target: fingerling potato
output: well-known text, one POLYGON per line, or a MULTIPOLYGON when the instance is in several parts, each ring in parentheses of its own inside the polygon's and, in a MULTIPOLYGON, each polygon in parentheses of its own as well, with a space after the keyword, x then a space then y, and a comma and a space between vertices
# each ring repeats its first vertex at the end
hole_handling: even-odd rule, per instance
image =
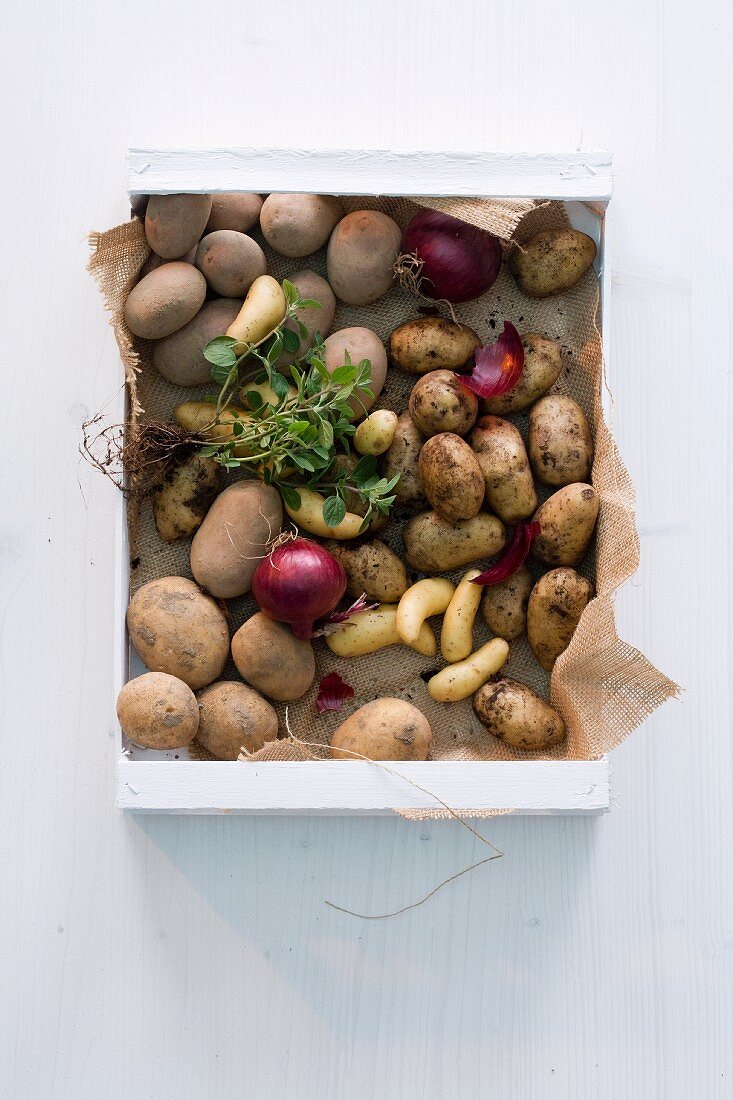
POLYGON ((397 621, 398 605, 383 604, 377 609, 359 612, 351 617, 344 626, 333 632, 326 635, 326 643, 333 652, 342 657, 355 657, 369 654, 393 645, 406 644, 422 655, 429 657, 437 655, 438 648, 434 633, 427 622, 422 623, 416 636, 412 642, 406 642, 397 631, 397 621))
POLYGON ((429 694, 438 702, 456 702, 467 698, 475 693, 487 680, 501 669, 509 656, 509 646, 504 639, 494 638, 482 646, 468 657, 443 669, 429 680, 427 686, 429 694))
POLYGON ((403 594, 398 605, 396 627, 399 636, 407 644, 412 645, 418 639, 422 626, 429 617, 443 613, 449 605, 456 588, 449 580, 442 578, 426 578, 415 583, 403 594))
POLYGON ((472 569, 467 572, 458 584, 445 612, 441 633, 441 653, 445 660, 451 662, 461 661, 472 653, 473 646, 473 628, 475 617, 480 605, 482 594, 482 587, 471 582, 480 575, 480 570, 472 569))

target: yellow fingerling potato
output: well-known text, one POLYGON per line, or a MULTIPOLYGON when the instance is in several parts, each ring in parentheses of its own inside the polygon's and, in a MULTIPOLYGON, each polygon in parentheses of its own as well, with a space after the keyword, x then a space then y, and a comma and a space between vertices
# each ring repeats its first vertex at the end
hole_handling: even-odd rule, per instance
POLYGON ((482 594, 482 587, 471 582, 481 574, 479 569, 471 569, 463 577, 457 587, 446 610, 442 625, 441 640, 441 651, 444 658, 450 662, 460 661, 469 656, 473 648, 473 624, 480 605, 482 594))
POLYGON ((287 302, 281 286, 271 275, 259 275, 251 284, 239 314, 226 331, 226 335, 237 340, 234 350, 240 355, 248 346, 257 345, 284 320, 287 310, 287 302))
MULTIPOLYGON (((350 618, 345 627, 326 636, 326 643, 333 652, 342 657, 354 657, 372 653, 392 645, 405 643, 397 631, 398 604, 383 604, 378 609, 360 612, 350 618)), ((424 656, 432 657, 437 655, 437 643, 430 625, 423 622, 414 641, 409 646, 424 656)))
POLYGON ((427 686, 429 694, 438 702, 456 702, 467 698, 475 693, 489 678, 497 673, 507 660, 510 648, 504 639, 494 638, 481 647, 464 660, 446 667, 429 680, 427 686))
POLYGON ((310 533, 323 538, 344 539, 352 539, 361 533, 363 518, 355 513, 347 512, 343 520, 336 527, 329 527, 323 517, 324 496, 318 492, 298 487, 298 493, 300 497, 300 506, 297 510, 284 502, 285 509, 290 517, 301 527, 310 533))
POLYGON ((434 615, 445 612, 450 603, 456 588, 449 580, 442 578, 426 578, 411 586, 399 600, 397 616, 397 631, 402 641, 411 645, 417 640, 425 620, 434 615))
MULTIPOLYGON (((176 423, 187 431, 209 441, 213 444, 223 444, 235 440, 234 424, 238 421, 250 423, 252 419, 243 409, 232 405, 217 415, 215 405, 205 401, 188 401, 176 406, 172 412, 176 423)), ((242 444, 238 444, 234 449, 234 454, 238 457, 248 456, 249 450, 242 444)))
POLYGON ((381 409, 369 414, 357 427, 353 440, 356 451, 363 455, 377 456, 386 452, 392 444, 398 425, 398 415, 391 410, 381 409))

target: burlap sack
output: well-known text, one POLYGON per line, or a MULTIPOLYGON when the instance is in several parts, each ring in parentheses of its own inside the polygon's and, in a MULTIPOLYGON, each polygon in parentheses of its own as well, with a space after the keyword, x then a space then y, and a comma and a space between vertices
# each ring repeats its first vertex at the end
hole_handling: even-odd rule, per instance
MULTIPOLYGON (((601 344, 597 327, 598 281, 593 270, 569 293, 543 301, 523 297, 505 266, 495 286, 478 301, 458 307, 459 318, 489 341, 507 318, 522 332, 536 331, 561 341, 565 368, 553 391, 571 394, 582 405, 593 426, 596 448, 592 479, 601 501, 595 550, 581 568, 594 581, 597 595, 585 610, 571 644, 556 663, 551 679, 538 667, 524 638, 514 643, 506 671, 551 701, 567 723, 567 742, 541 756, 557 759, 594 759, 613 748, 665 700, 678 693, 678 687, 617 636, 613 606, 614 591, 635 572, 639 559, 632 484, 604 419, 601 400, 603 380, 601 344)), ((330 734, 346 715, 370 699, 387 695, 407 698, 426 714, 435 733, 432 758, 448 760, 527 759, 530 754, 518 752, 490 737, 473 716, 470 703, 438 704, 427 693, 424 677, 441 663, 404 648, 385 651, 347 663, 334 657, 321 640, 315 643, 318 670, 313 690, 286 710, 278 704, 282 739, 256 754, 257 760, 297 760, 326 754, 330 734), (340 714, 318 715, 314 703, 320 678, 336 667, 356 692, 340 714), (288 733, 311 747, 294 744, 288 733)), ((149 253, 141 222, 135 220, 92 238, 91 270, 102 290, 123 360, 130 401, 129 433, 144 418, 168 419, 173 405, 200 392, 179 389, 164 381, 150 365, 150 344, 133 337, 123 321, 123 303, 149 253)), ((521 241, 537 229, 568 224, 561 203, 537 203, 527 200, 344 198, 347 209, 379 207, 404 225, 420 204, 450 212, 509 241, 521 241)), ((190 575, 187 543, 165 544, 159 540, 146 503, 135 532, 135 568, 130 576, 133 590, 154 577, 172 574, 190 575)), ((417 315, 416 299, 398 286, 376 304, 363 308, 339 305, 333 328, 365 324, 385 339, 396 325, 417 315)), ((273 253, 258 234, 254 234, 266 252, 269 270, 278 280, 306 266, 325 275, 325 254, 292 261, 273 253)), ((392 368, 378 405, 403 411, 414 378, 392 368)), ((248 598, 228 602, 232 632, 254 611, 254 603, 248 598)), ((384 537, 399 552, 402 521, 397 516, 384 537)), ((477 633, 477 644, 489 639, 483 623, 477 633)), ((224 677, 239 678, 231 664, 224 677)), ((525 433, 526 417, 516 421, 525 433)))

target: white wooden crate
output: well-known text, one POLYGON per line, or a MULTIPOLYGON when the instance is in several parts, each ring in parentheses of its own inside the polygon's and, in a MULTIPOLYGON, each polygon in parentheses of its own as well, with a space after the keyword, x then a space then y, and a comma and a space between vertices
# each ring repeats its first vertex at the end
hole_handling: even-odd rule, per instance
MULTIPOLYGON (((581 761, 402 762, 390 764, 391 774, 371 763, 334 761, 275 763, 201 762, 175 758, 176 753, 136 752, 136 760, 128 757, 117 722, 117 805, 125 811, 144 813, 329 814, 386 814, 398 809, 436 809, 440 803, 393 773, 415 782, 455 809, 513 810, 523 814, 594 814, 608 810, 610 803, 608 759, 581 761)), ((596 239, 605 361, 608 368, 609 304, 609 205, 611 194, 611 158, 607 153, 586 151, 569 154, 526 154, 254 149, 176 150, 130 149, 128 160, 129 195, 228 191, 329 193, 363 195, 410 195, 553 198, 565 201, 572 223, 596 239)), ((132 670, 124 617, 129 599, 128 549, 124 505, 118 511, 116 538, 115 693, 142 668, 132 670)))

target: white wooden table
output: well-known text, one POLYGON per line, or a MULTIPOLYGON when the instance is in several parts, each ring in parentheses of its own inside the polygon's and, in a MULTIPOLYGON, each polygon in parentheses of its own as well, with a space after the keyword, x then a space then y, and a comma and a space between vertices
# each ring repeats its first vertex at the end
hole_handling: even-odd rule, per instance
POLYGON ((733 1095, 730 540, 731 219, 726 218, 731 164, 721 111, 730 98, 730 10, 722 0, 654 5, 495 0, 491 3, 246 4, 217 0, 210 6, 39 2, 31 11, 16 5, 4 12, 2 91, 5 154, 0 543, 2 742, 0 765, 0 1096, 15 1100, 189 1100, 351 1098, 355 1100, 716 1099, 733 1095), (484 852, 455 823, 415 824, 393 819, 128 819, 113 808, 111 646, 113 490, 77 463, 79 424, 114 393, 112 336, 85 268, 84 231, 112 225, 125 215, 123 152, 128 146, 231 144, 533 149, 609 147, 615 156, 614 380, 617 437, 638 485, 643 568, 618 601, 622 633, 688 689, 611 757, 616 809, 603 819, 499 819, 485 828, 507 856, 452 884, 419 910, 392 921, 362 923, 325 907, 324 898, 372 913, 403 905, 484 852))

